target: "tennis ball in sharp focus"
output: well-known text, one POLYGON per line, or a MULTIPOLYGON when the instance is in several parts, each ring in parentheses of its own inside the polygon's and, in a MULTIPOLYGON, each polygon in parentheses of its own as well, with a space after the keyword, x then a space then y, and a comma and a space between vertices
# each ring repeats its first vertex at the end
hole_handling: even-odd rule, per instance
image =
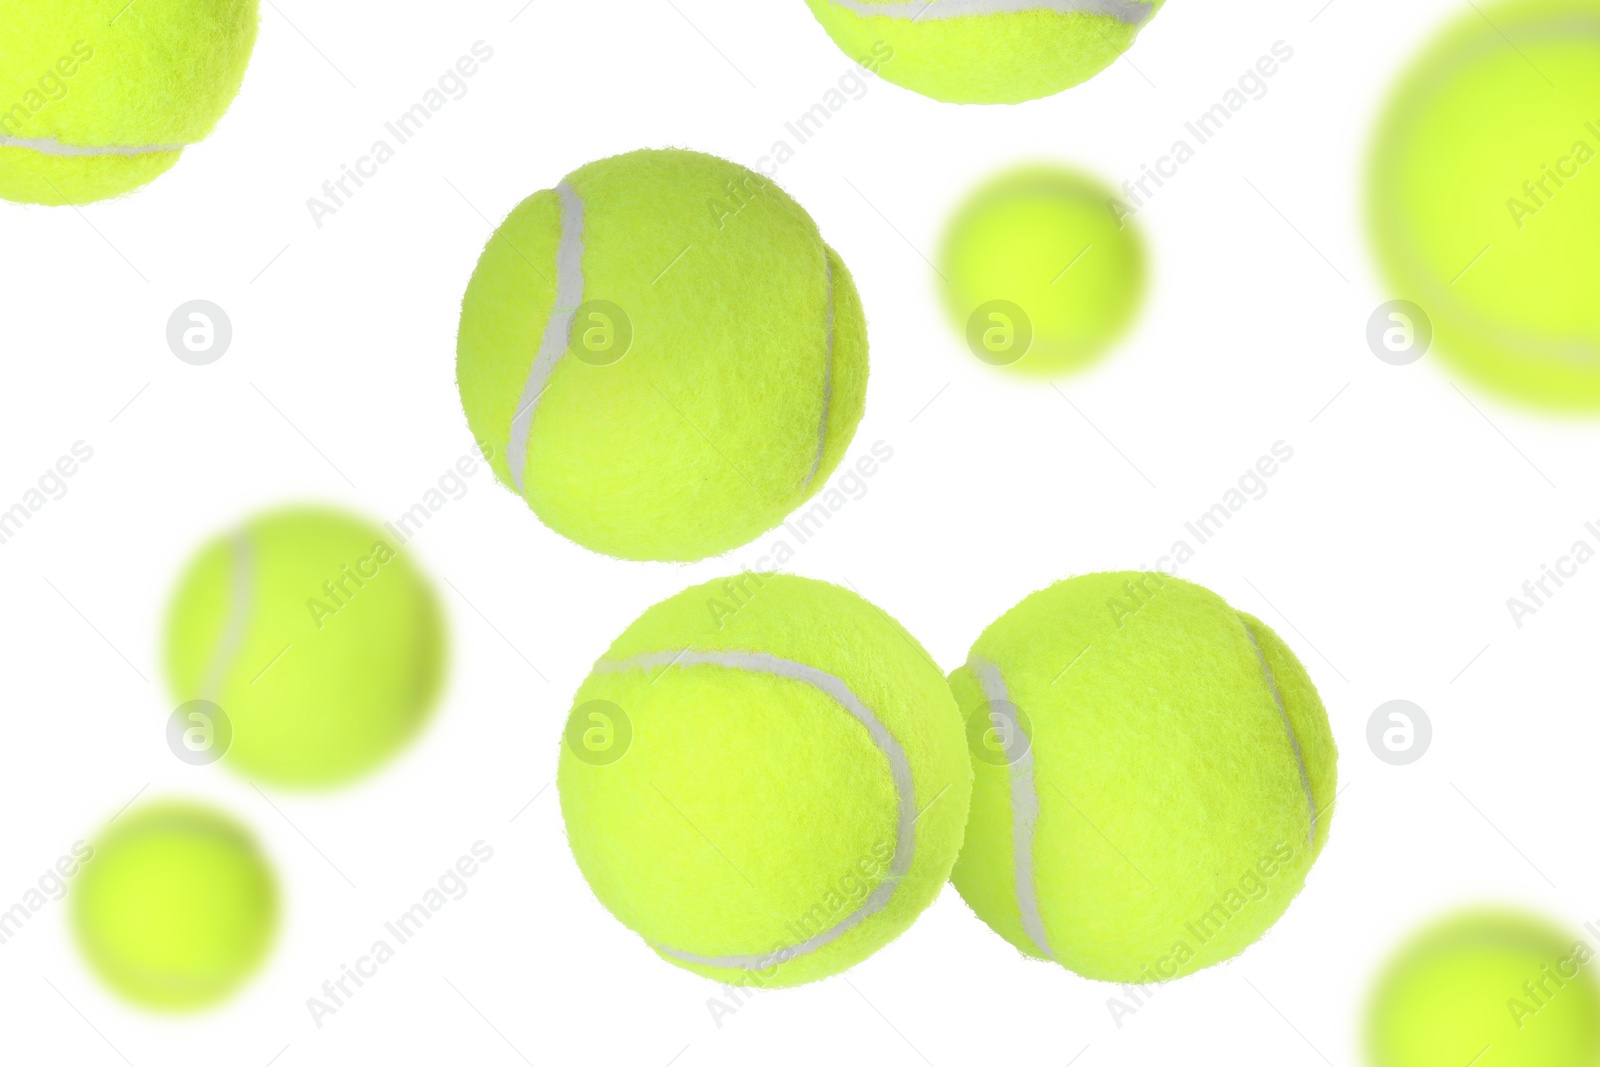
POLYGON ((0 0, 0 198, 43 205, 83 204, 124 194, 149 182, 173 166, 185 148, 207 137, 239 91, 259 27, 257 0, 159 0, 129 4, 126 0, 0 0))
POLYGON ((1285 911, 1326 840, 1336 780, 1336 752, 1327 716, 1302 665, 1271 629, 1199 586, 1160 574, 1122 573, 1075 577, 1026 598, 985 631, 950 681, 966 721, 976 776, 972 812, 953 883, 980 918, 1027 956, 1054 961, 1087 978, 1140 985, 1177 978, 1234 956, 1259 938, 1285 911))
POLYGON ((1396 954, 1372 991, 1367 1020, 1368 1059, 1373 1067, 1594 1067, 1600 1063, 1600 984, 1596 983, 1594 950, 1577 937, 1536 918, 1510 911, 1481 909, 1450 917, 1422 931, 1396 954))
POLYGON ((1600 142, 1600 0, 1515 0, 1466 14, 1429 47, 1397 88, 1377 134, 1370 162, 1369 214, 1374 243, 1393 295, 1414 303, 1431 319, 1438 354, 1464 376, 1515 401, 1546 409, 1589 412, 1600 410, 1600 142))
POLYGON ((473 433, 492 448, 494 470, 553 530, 592 550, 627 559, 691 561, 728 551, 770 529, 821 488, 845 452, 862 414, 867 376, 866 332, 861 304, 849 273, 804 211, 767 178, 718 158, 681 150, 644 150, 591 163, 515 208, 484 251, 464 298, 457 366, 461 397, 473 433))
POLYGON ((279 907, 275 877, 250 832, 225 814, 193 803, 150 803, 121 814, 101 836, 72 887, 71 913, 80 948, 97 974, 117 992, 140 1005, 169 1010, 195 1009, 217 1003, 238 988, 265 959, 277 926, 279 907))
POLYGON ((180 580, 168 617, 165 664, 173 693, 180 701, 205 700, 217 706, 231 726, 232 740, 223 759, 251 779, 293 787, 342 783, 376 767, 408 742, 425 722, 439 691, 444 662, 445 630, 434 593, 392 534, 353 517, 327 509, 295 507, 261 515, 202 549, 180 580))
POLYGON ((1033 376, 1051 376, 1077 370, 1095 361, 1124 336, 1137 317, 1146 289, 1146 253, 1140 233, 1118 212, 1116 195, 1093 178, 1054 166, 1033 166, 1008 172, 982 186, 958 209, 945 236, 939 264, 945 305, 972 352, 985 362, 1033 376))
POLYGON ((969 104, 1017 103, 1052 95, 1091 79, 1123 55, 1165 0, 836 0, 807 0, 811 10, 840 48, 861 65, 889 81, 939 101, 969 104))
POLYGON ((972 781, 959 717, 941 673, 911 636, 875 606, 837 586, 796 576, 746 574, 689 589, 646 611, 611 647, 576 694, 560 762, 558 786, 572 852, 600 902, 668 962, 731 985, 791 986, 841 972, 893 940, 938 894, 960 847, 972 781))

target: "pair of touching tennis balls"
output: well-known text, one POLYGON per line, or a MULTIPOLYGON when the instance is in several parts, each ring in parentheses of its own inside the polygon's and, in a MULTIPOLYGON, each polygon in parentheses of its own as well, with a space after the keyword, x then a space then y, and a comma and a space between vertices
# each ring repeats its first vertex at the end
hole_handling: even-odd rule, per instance
POLYGON ((575 694, 557 781, 572 852, 600 902, 666 961, 731 985, 791 986, 837 973, 871 955, 908 928, 949 879, 989 926, 1027 956, 1052 961, 1089 978, 1142 984, 1178 978, 1236 955, 1271 927, 1298 892, 1327 837, 1337 758, 1326 714, 1303 667, 1270 629, 1200 587, 1159 574, 1102 574, 1070 579, 1029 597, 986 630, 948 681, 913 637, 876 606, 837 586, 800 577, 748 574, 692 588, 648 610, 618 638, 575 694))
MULTIPOLYGON (((458 343, 457 378, 468 422, 503 484, 519 494, 549 527, 587 548, 627 560, 693 561, 726 552, 772 528, 819 491, 844 457, 864 411, 869 367, 864 305, 849 271, 806 212, 770 179, 726 160, 683 150, 643 150, 591 163, 519 205, 492 236, 465 291, 458 343)), ((1010 330, 993 359, 1041 374, 1076 367, 1098 356, 1133 320, 1142 290, 1143 250, 1134 232, 1116 219, 1105 191, 1077 174, 1033 167, 982 189, 952 225, 944 270, 952 315, 987 338, 1010 330), (1015 329, 1024 318, 1029 341, 1019 344, 1015 329)))

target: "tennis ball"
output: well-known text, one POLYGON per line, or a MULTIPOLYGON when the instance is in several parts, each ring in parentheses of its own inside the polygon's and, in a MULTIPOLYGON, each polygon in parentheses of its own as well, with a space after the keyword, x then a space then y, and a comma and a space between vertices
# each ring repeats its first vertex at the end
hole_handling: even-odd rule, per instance
POLYGON ((730 985, 791 986, 842 972, 900 935, 939 893, 960 847, 972 784, 960 719, 940 671, 914 639, 885 613, 854 594, 827 583, 785 575, 749 573, 691 588, 649 609, 613 643, 575 695, 559 767, 558 790, 573 856, 601 903, 668 962, 730 985))
POLYGON ((1374 140, 1368 185, 1370 227, 1377 254, 1394 296, 1412 302, 1431 320, 1435 350, 1460 373, 1491 391, 1532 406, 1569 411, 1600 411, 1600 276, 1600 61, 1600 3, 1595 0, 1515 0, 1465 14, 1426 49, 1396 89, 1374 140))
POLYGON ((174 165, 185 148, 207 137, 239 91, 255 41, 259 21, 257 0, 165 0, 137 3, 120 0, 0 0, 0 198, 42 205, 83 204, 121 195, 148 183, 174 165))
POLYGON ((1152 572, 1074 577, 1024 599, 985 631, 950 681, 967 724, 975 772, 972 812, 953 883, 981 919, 1028 957, 1052 960, 1087 978, 1142 985, 1177 978, 1234 956, 1259 938, 1285 911, 1326 840, 1336 781, 1336 752, 1326 713, 1302 665, 1271 629, 1199 586, 1152 572))
POLYGON ((1373 1067, 1582 1067, 1600 1065, 1600 986, 1594 974, 1594 951, 1579 938, 1536 918, 1505 910, 1480 909, 1447 918, 1419 933, 1394 956, 1372 991, 1367 1020, 1368 1059, 1373 1067))
POLYGON ((889 81, 940 101, 971 104, 1017 103, 1055 94, 1100 74, 1131 46, 1139 32, 1163 5, 1164 0, 807 0, 812 12, 840 48, 861 65, 889 81))
POLYGON ((188 566, 174 595, 166 627, 166 667, 172 690, 181 701, 204 700, 220 708, 233 736, 224 757, 232 768, 251 779, 287 786, 320 786, 344 782, 375 768, 419 732, 435 701, 443 675, 445 632, 436 598, 423 577, 389 534, 357 518, 321 508, 295 507, 263 514, 205 546, 188 566))
POLYGON ((770 529, 821 488, 848 446, 863 411, 867 371, 866 325, 852 277, 803 210, 766 177, 712 156, 677 150, 646 150, 591 163, 518 206, 489 242, 464 297, 457 367, 462 402, 473 433, 491 448, 494 471, 555 531, 592 550, 627 559, 691 561, 728 551, 770 529))
POLYGON ((1054 166, 1033 166, 1004 173, 977 189, 955 213, 944 239, 939 268, 947 311, 973 351, 983 361, 1034 376, 1051 376, 1077 370, 1095 361, 1124 336, 1137 317, 1146 290, 1146 253, 1140 233, 1117 211, 1115 194, 1091 177, 1054 166))
POLYGON ((143 805, 119 816, 102 834, 72 889, 72 918, 79 946, 94 971, 115 991, 140 1005, 167 1010, 187 1010, 209 1006, 229 996, 257 969, 268 953, 278 923, 278 892, 273 872, 249 831, 222 812, 191 803, 162 802, 143 805))

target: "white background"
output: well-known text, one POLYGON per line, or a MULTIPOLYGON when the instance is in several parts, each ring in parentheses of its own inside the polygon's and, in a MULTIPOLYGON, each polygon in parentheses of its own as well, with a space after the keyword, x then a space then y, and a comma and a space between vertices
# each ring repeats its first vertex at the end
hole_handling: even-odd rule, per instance
POLYGON ((1590 837, 1597 565, 1517 629, 1504 602, 1599 520, 1594 424, 1539 421, 1451 380, 1430 361, 1401 369, 1378 362, 1363 341, 1368 315, 1389 296, 1375 278, 1361 224, 1361 174, 1368 132, 1392 76, 1457 5, 1454 1, 1173 0, 1125 60, 1077 91, 1015 108, 956 108, 875 81, 777 174, 853 270, 869 312, 873 363, 868 408, 850 456, 886 441, 895 457, 792 563, 795 572, 848 584, 901 620, 949 668, 985 625, 1024 595, 1070 573, 1151 565, 1278 440, 1295 458, 1181 573, 1275 626, 1303 658, 1325 697, 1343 756, 1332 836, 1303 893, 1268 937, 1237 960, 1164 988, 1118 1028, 1106 1004, 1119 991, 1019 957, 948 890, 908 934, 840 979, 759 996, 715 1025, 716 985, 662 963, 594 901, 567 852, 552 781, 569 695, 615 634, 651 602, 756 561, 775 537, 698 566, 619 564, 561 540, 483 472, 411 544, 443 593, 455 634, 450 689, 429 731, 402 759, 356 787, 324 795, 264 794, 221 768, 183 765, 167 750, 158 630, 172 580, 198 542, 266 505, 317 498, 388 520, 412 506, 471 445, 452 379, 459 297, 491 228, 522 198, 591 159, 643 146, 688 146, 752 165, 851 68, 799 0, 356 4, 272 0, 244 91, 216 134, 149 189, 84 211, 0 206, 0 505, 10 506, 80 439, 95 456, 0 554, 5 735, 0 752, 0 909, 134 796, 209 796, 253 825, 279 868, 287 901, 283 936, 262 975, 222 1009, 180 1020, 149 1016, 110 996, 79 962, 57 902, 0 949, 0 1060, 89 1064, 752 1063, 1357 1064, 1360 1010, 1371 975, 1397 937, 1446 907, 1485 899, 1523 902, 1575 926, 1600 916, 1600 869, 1590 837), (1295 57, 1138 217, 1154 251, 1154 288, 1139 332, 1095 372, 1051 387, 1018 382, 973 360, 944 322, 928 264, 947 213, 971 186, 1007 162, 1045 158, 1085 166, 1117 185, 1153 161, 1279 40, 1295 57), (495 853, 456 901, 319 1030, 305 1003, 480 839, 495 853), (319 230, 305 204, 481 39, 495 55, 419 137, 319 230), (1372 709, 1394 697, 1416 700, 1434 719, 1433 750, 1410 768, 1382 764, 1364 741, 1372 709), (237 331, 231 353, 209 368, 179 363, 164 340, 172 309, 196 297, 223 305, 237 331))

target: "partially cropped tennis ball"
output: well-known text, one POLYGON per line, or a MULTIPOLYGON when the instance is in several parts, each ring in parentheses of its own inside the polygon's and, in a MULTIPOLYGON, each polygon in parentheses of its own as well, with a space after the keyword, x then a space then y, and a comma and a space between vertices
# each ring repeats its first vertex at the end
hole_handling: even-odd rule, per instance
POLYGON ((1537 918, 1505 910, 1480 910, 1453 916, 1422 931, 1396 954, 1372 992, 1367 1021, 1368 1058, 1372 1067, 1593 1067, 1600 1063, 1600 983, 1596 982, 1594 950, 1581 939, 1537 918))
POLYGON ((1087 978, 1140 985, 1177 978, 1237 955, 1275 923, 1300 889, 1327 836, 1336 780, 1336 751, 1326 713, 1302 665, 1271 629, 1199 586, 1160 574, 1120 573, 1075 577, 1028 597, 986 630, 950 680, 967 725, 976 774, 972 812, 953 883, 982 920, 1027 956, 1054 961, 1087 978))
POLYGON ((572 852, 600 902, 669 962, 730 985, 791 986, 841 972, 897 937, 939 893, 960 848, 972 783, 960 718, 940 671, 907 632, 875 606, 834 585, 798 577, 748 574, 686 590, 646 611, 611 647, 575 695, 557 782, 572 852))
POLYGON ((475 438, 491 447, 495 472, 555 531, 592 550, 627 559, 689 561, 726 552, 770 529, 821 488, 844 454, 864 409, 868 348, 862 307, 850 275, 805 211, 768 179, 720 158, 679 150, 645 150, 590 163, 517 207, 485 249, 465 296, 456 367, 463 404, 475 438))
POLYGON ((179 582, 168 617, 165 661, 171 688, 179 701, 204 700, 219 707, 232 734, 224 759, 234 769, 252 779, 287 786, 328 786, 354 779, 390 758, 420 730, 436 700, 444 668, 445 629, 434 593, 393 534, 354 517, 326 509, 297 507, 263 514, 201 549, 179 582))
POLYGON ((1370 164, 1369 209, 1373 239, 1393 296, 1413 302, 1431 319, 1437 353, 1465 376, 1514 400, 1549 409, 1600 412, 1600 152, 1600 3, 1595 0, 1516 0, 1467 12, 1428 48, 1397 88, 1376 137, 1370 164))
POLYGON ((278 923, 279 905, 275 876, 250 832, 223 813, 196 804, 165 802, 146 804, 121 814, 93 845, 93 852, 72 888, 72 916, 79 947, 96 973, 115 991, 140 1005, 167 1010, 189 1010, 209 1006, 229 996, 256 971, 268 953, 278 923))
POLYGON ((939 259, 945 305, 972 352, 985 362, 1031 375, 1048 376, 1074 371, 1094 362, 1123 337, 1135 321, 1145 296, 1147 268, 1144 242, 1132 223, 1118 211, 1116 195, 1093 178, 1058 167, 1034 166, 1005 173, 976 190, 956 212, 947 231, 939 259))
POLYGON ((1139 32, 1163 5, 1164 0, 806 0, 817 18, 844 53, 885 79, 939 101, 976 104, 1017 103, 1056 94, 1099 74, 1131 47, 1139 32))
POLYGON ((43 205, 83 204, 121 195, 148 183, 174 165, 185 148, 207 137, 237 95, 257 36, 258 0, 48 0, 0 0, 0 198, 43 205))

